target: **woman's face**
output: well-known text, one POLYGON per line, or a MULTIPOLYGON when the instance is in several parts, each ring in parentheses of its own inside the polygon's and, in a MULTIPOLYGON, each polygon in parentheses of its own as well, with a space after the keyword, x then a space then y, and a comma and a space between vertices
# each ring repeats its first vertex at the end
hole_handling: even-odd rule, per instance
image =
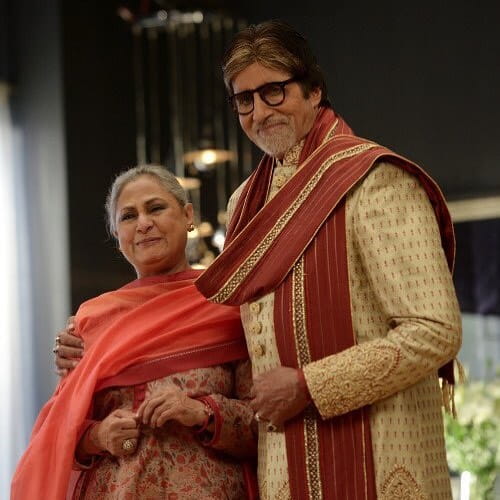
POLYGON ((182 207, 175 197, 162 186, 153 176, 143 175, 128 183, 124 186, 117 201, 115 217, 116 223, 116 236, 118 240, 120 250, 129 263, 134 267, 139 278, 160 274, 169 274, 184 270, 189 267, 185 254, 185 249, 187 238, 187 228, 193 221, 193 207, 189 203, 182 207))

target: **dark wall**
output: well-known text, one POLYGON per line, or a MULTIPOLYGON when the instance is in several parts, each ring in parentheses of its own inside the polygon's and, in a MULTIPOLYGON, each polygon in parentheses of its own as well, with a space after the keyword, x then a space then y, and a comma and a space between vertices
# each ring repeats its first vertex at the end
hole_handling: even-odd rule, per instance
POLYGON ((315 2, 308 4, 307 11, 282 0, 271 2, 256 0, 246 7, 245 15, 252 23, 275 17, 289 22, 307 37, 313 47, 326 74, 331 98, 336 109, 348 121, 358 134, 376 140, 423 165, 440 183, 448 197, 456 198, 500 192, 500 148, 498 144, 500 116, 500 78, 498 22, 500 18, 499 2, 467 2, 463 0, 452 2, 400 2, 383 0, 379 2, 315 2))
POLYGON ((0 0, 0 82, 9 80, 11 75, 9 70, 10 56, 9 52, 11 47, 10 36, 10 26, 11 21, 10 4, 8 4, 7 0, 0 0))
POLYGON ((135 122, 132 39, 130 27, 117 16, 118 1, 92 1, 62 2, 64 83, 65 93, 66 146, 69 196, 72 291, 72 303, 74 308, 84 300, 122 284, 134 276, 129 265, 124 263, 113 241, 105 232, 104 203, 107 189, 116 173, 136 163, 135 144, 135 122))
MULTIPOLYGON (((238 13, 253 23, 278 16, 291 23, 308 37, 326 74, 333 104, 358 134, 381 142, 424 166, 439 182, 449 199, 496 193, 500 190, 500 149, 498 142, 500 66, 496 63, 500 41, 496 33, 499 7, 493 2, 424 2, 414 3, 390 1, 370 2, 327 1, 311 3, 304 9, 284 0, 256 1, 238 5, 238 13)), ((66 145, 68 166, 73 304, 124 282, 133 275, 105 234, 102 208, 107 187, 116 172, 135 162, 135 127, 132 42, 129 27, 115 14, 119 1, 81 1, 62 2, 66 126, 66 145)))

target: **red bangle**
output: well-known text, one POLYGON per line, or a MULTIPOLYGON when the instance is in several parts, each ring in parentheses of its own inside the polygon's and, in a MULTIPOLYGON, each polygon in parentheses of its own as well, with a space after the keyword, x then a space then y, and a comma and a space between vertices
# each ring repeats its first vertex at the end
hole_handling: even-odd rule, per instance
POLYGON ((204 406, 205 419, 201 425, 194 426, 196 434, 197 433, 201 433, 205 431, 213 419, 214 417, 214 412, 210 405, 203 399, 199 398, 198 401, 202 402, 204 406))

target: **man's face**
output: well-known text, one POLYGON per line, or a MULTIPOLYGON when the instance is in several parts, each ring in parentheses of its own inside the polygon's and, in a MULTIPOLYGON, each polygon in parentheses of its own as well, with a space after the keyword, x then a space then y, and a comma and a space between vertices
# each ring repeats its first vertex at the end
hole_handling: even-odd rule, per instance
MULTIPOLYGON (((286 85, 285 90, 285 98, 282 104, 275 106, 270 106, 263 101, 257 92, 253 94, 254 108, 249 115, 239 115, 240 124, 251 141, 268 154, 281 159, 287 151, 301 140, 310 131, 318 111, 318 106, 321 99, 321 92, 319 88, 312 90, 306 99, 298 82, 293 82, 286 85)), ((283 71, 268 68, 258 63, 253 63, 238 74, 232 81, 233 93, 237 93, 254 89, 271 82, 281 82, 289 79, 292 75, 283 71)))

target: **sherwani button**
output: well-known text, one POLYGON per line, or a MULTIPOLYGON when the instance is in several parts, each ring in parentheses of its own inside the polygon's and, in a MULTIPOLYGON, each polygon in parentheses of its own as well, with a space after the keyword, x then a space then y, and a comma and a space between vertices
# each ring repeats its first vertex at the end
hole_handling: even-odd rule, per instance
POLYGON ((253 354, 257 357, 262 357, 265 353, 265 346, 261 344, 255 344, 253 348, 253 354))
POLYGON ((250 332, 255 335, 257 335, 261 333, 262 329, 262 325, 260 322, 256 321, 257 322, 252 323, 250 327, 250 332))
POLYGON ((249 307, 250 308, 250 312, 254 314, 258 314, 260 312, 261 308, 261 304, 258 302, 252 302, 249 307))

